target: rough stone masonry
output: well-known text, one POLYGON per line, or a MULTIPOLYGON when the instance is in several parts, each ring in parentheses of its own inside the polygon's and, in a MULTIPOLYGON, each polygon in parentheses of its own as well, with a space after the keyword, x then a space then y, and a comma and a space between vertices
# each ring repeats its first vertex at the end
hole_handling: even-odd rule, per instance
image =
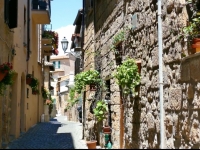
MULTIPOLYGON (((122 135, 122 144, 124 148, 159 148, 160 140, 160 124, 159 85, 159 78, 158 73, 159 69, 158 62, 157 7, 157 0, 121 0, 109 1, 104 0, 95 3, 95 10, 86 16, 86 30, 84 47, 85 51, 84 59, 86 70, 91 64, 101 71, 101 77, 106 80, 109 77, 111 86, 112 136, 113 148, 120 148, 120 139, 122 135), (141 83, 138 91, 138 96, 129 96, 124 105, 124 134, 121 134, 120 130, 123 130, 120 124, 120 95, 119 88, 114 79, 110 75, 114 72, 116 65, 114 52, 109 48, 112 43, 113 36, 125 27, 132 27, 132 16, 137 14, 137 28, 126 30, 126 40, 122 43, 123 55, 122 59, 124 60, 129 57, 135 58, 137 60, 141 61, 141 83)), ((165 140, 167 148, 199 148, 200 136, 199 118, 200 108, 200 76, 199 78, 200 70, 200 54, 191 54, 186 42, 179 38, 181 29, 186 23, 188 17, 185 4, 185 0, 162 0, 162 7, 163 39, 163 63, 164 99, 166 138, 165 140)), ((89 138, 88 130, 94 127, 94 118, 89 111, 90 103, 87 99, 91 93, 87 89, 86 100, 86 114, 85 137, 89 138)), ((103 139, 98 138, 102 144, 103 139)))

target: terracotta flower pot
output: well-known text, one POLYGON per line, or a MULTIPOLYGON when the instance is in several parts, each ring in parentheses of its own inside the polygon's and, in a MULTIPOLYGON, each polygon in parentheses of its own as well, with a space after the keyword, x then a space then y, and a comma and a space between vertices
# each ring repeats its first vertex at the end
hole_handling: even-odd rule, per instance
POLYGON ((193 47, 195 49, 195 53, 200 52, 200 38, 197 38, 193 39, 192 49, 193 47))
POLYGON ((91 140, 93 141, 86 141, 86 143, 88 147, 88 149, 96 149, 96 145, 97 141, 95 140, 91 140))
POLYGON ((4 72, 0 72, 0 81, 2 81, 7 74, 9 72, 5 71, 4 72))
POLYGON ((31 82, 32 78, 27 78, 26 80, 26 84, 28 84, 28 86, 31 82))
POLYGON ((108 133, 111 132, 110 126, 105 126, 104 128, 103 126, 103 131, 104 133, 108 133))

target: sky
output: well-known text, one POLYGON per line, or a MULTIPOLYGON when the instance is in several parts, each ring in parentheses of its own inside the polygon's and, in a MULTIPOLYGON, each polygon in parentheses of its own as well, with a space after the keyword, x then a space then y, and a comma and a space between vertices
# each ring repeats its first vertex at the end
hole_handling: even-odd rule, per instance
POLYGON ((76 17, 79 9, 82 9, 82 0, 54 0, 52 1, 51 2, 51 17, 52 31, 56 31, 58 33, 59 37, 59 46, 58 44, 59 55, 63 55, 64 53, 62 49, 61 42, 61 41, 65 36, 68 41, 69 41, 68 50, 66 51, 70 51, 71 41, 71 37, 74 32, 75 27, 73 24, 76 17))

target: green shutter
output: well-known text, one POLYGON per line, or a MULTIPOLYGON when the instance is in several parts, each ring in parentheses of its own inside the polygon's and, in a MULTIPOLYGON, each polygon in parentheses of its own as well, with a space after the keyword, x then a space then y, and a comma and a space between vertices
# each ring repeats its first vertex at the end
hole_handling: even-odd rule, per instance
POLYGON ((60 61, 58 61, 58 68, 60 68, 60 61))
POLYGON ((54 68, 56 68, 55 63, 55 61, 53 61, 54 68))

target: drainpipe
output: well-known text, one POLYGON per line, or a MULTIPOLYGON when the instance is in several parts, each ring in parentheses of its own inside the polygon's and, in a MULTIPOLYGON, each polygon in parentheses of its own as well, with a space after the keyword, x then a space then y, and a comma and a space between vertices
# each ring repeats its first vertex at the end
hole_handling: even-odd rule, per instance
MULTIPOLYGON (((82 63, 81 61, 82 65, 82 70, 84 67, 84 62, 83 64, 84 60, 83 62, 84 58, 83 46, 84 44, 84 36, 85 22, 85 0, 83 0, 83 6, 82 10, 83 8, 82 21, 82 41, 81 45, 82 49, 82 61, 81 59, 82 63)), ((84 139, 84 135, 85 123, 85 91, 82 97, 83 101, 82 99, 82 106, 83 104, 82 111, 82 123, 83 127, 82 132, 82 139, 84 139)))
POLYGON ((162 48, 162 23, 161 14, 162 16, 161 9, 161 0, 158 0, 158 39, 159 55, 159 87, 160 95, 159 93, 160 97, 160 147, 161 149, 165 149, 165 135, 164 118, 164 111, 163 104, 164 106, 163 101, 163 70, 162 66, 163 66, 162 54, 163 56, 162 51, 163 51, 162 48))
MULTIPOLYGON (((27 57, 26 61, 29 61, 30 55, 30 0, 28 0, 27 3, 27 11, 28 9, 27 14, 27 57)), ((27 66, 27 73, 28 71, 28 64, 27 66)))

